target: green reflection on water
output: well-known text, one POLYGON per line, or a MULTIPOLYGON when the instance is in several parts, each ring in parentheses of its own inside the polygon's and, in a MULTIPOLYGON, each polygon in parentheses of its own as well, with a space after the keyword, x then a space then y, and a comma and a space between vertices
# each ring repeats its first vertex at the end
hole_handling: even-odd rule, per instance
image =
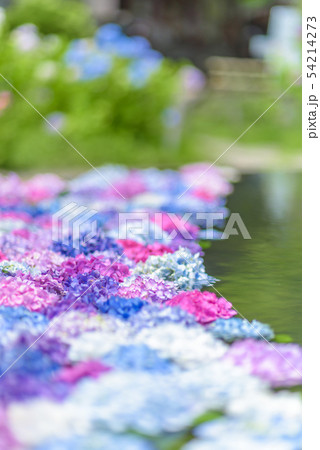
POLYGON ((301 175, 289 173, 270 173, 243 176, 241 182, 235 185, 234 192, 228 201, 229 210, 240 214, 251 236, 252 240, 245 240, 240 236, 232 236, 227 240, 215 241, 210 249, 205 250, 205 260, 207 272, 220 279, 215 287, 249 320, 256 319, 270 324, 277 333, 289 334, 297 342, 301 342, 301 194, 301 175))

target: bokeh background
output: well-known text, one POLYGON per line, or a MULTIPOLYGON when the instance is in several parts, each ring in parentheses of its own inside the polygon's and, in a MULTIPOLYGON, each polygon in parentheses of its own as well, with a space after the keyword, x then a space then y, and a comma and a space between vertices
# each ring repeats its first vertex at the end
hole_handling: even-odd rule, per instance
POLYGON ((219 290, 249 319, 257 318, 274 326, 276 332, 290 335, 297 341, 301 341, 301 287, 300 283, 301 227, 301 160, 301 86, 299 81, 237 142, 220 158, 221 154, 299 77, 301 70, 301 16, 299 3, 291 1, 247 0, 0 0, 0 73, 6 79, 0 78, 0 168, 2 172, 19 171, 23 176, 40 171, 53 171, 69 177, 89 168, 88 163, 68 144, 66 139, 94 166, 111 163, 143 167, 175 167, 193 161, 205 160, 236 168, 241 175, 229 202, 230 210, 240 213, 252 237, 249 242, 234 236, 227 241, 216 241, 206 253, 207 270, 222 280, 219 290))

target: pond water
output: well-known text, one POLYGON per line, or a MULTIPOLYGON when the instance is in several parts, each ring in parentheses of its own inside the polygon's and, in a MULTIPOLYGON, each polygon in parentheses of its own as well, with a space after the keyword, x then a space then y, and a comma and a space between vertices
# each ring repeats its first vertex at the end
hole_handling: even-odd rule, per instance
POLYGON ((231 302, 240 313, 249 320, 255 319, 270 324, 277 334, 288 334, 297 342, 301 343, 301 220, 301 174, 293 173, 267 173, 244 175, 239 183, 235 184, 234 192, 228 200, 228 206, 231 212, 239 213, 251 236, 250 240, 243 239, 241 235, 230 236, 228 240, 215 241, 210 248, 206 250, 205 260, 207 272, 222 280, 215 285, 220 293, 231 302))

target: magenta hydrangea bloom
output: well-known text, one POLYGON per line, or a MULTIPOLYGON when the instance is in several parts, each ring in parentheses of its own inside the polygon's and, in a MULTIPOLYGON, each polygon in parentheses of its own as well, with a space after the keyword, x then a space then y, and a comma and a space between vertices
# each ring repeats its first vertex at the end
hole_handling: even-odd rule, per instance
POLYGON ((129 285, 122 285, 119 289, 117 293, 120 297, 129 298, 139 298, 147 301, 153 303, 163 303, 167 301, 173 297, 177 294, 177 290, 173 282, 165 282, 161 280, 150 277, 137 276, 129 285))
POLYGON ((81 254, 74 257, 69 257, 61 264, 61 268, 60 275, 65 279, 69 277, 74 277, 81 274, 89 273, 93 271, 97 271, 101 276, 108 276, 114 279, 118 282, 123 282, 124 278, 130 275, 128 266, 120 262, 112 262, 101 255, 99 256, 94 256, 86 257, 85 255, 81 254))
POLYGON ((300 346, 296 344, 287 344, 271 343, 264 341, 259 341, 252 339, 247 339, 242 341, 238 341, 232 344, 225 357, 227 360, 232 361, 235 365, 245 367, 250 374, 255 375, 270 383, 272 387, 291 386, 301 384, 302 360, 302 351, 300 346))
POLYGON ((24 306, 31 311, 39 311, 45 307, 52 305, 57 302, 59 298, 56 294, 50 293, 37 286, 32 281, 9 277, 1 280, 0 283, 0 305, 15 307, 13 306, 24 306))
POLYGON ((232 310, 232 304, 223 298, 218 298, 213 292, 201 292, 197 290, 186 292, 182 292, 166 302, 167 306, 178 306, 182 309, 195 316, 197 321, 203 325, 214 321, 219 318, 227 319, 237 314, 236 311, 232 310))
POLYGON ((107 372, 112 369, 101 362, 92 360, 93 361, 84 361, 77 364, 73 366, 63 368, 57 375, 56 378, 57 380, 73 384, 77 383, 79 380, 85 377, 97 378, 103 373, 107 372))
POLYGON ((149 256, 153 255, 157 255, 161 256, 165 253, 174 253, 168 246, 156 242, 152 244, 146 245, 137 242, 132 240, 127 239, 125 240, 119 240, 118 243, 124 248, 124 252, 127 257, 137 263, 141 261, 144 262, 148 259, 149 256))

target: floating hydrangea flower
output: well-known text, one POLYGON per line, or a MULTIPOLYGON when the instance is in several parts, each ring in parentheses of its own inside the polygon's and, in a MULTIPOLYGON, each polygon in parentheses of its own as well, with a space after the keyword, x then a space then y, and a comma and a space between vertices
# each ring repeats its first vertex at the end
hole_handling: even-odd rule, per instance
POLYGON ((102 359, 106 364, 111 366, 116 369, 135 371, 142 371, 166 373, 171 372, 173 367, 169 360, 160 357, 156 351, 143 344, 137 345, 120 346, 113 350, 102 359))
POLYGON ((49 322, 45 316, 39 313, 29 311, 28 309, 23 306, 15 307, 15 308, 4 306, 0 306, 0 343, 7 343, 17 338, 20 333, 28 332, 35 334, 40 334, 48 328, 49 322))
POLYGON ((274 334, 272 330, 269 325, 253 320, 251 323, 245 319, 237 318, 231 318, 227 319, 218 319, 207 329, 213 336, 224 340, 228 342, 232 342, 236 340, 249 338, 270 340, 274 338, 274 334))
POLYGON ((124 284, 121 285, 118 291, 118 295, 127 298, 133 298, 138 297, 149 302, 154 303, 163 303, 173 297, 177 294, 177 290, 173 282, 166 282, 159 280, 155 278, 144 276, 138 276, 136 277, 127 279, 124 284))
POLYGON ((32 203, 40 202, 40 201, 52 199, 63 190, 65 186, 65 182, 61 178, 54 174, 39 174, 24 183, 23 195, 26 201, 32 203))
POLYGON ((43 273, 48 271, 52 272, 57 271, 65 260, 63 256, 56 253, 47 249, 39 251, 35 250, 28 251, 19 258, 20 261, 29 265, 29 266, 36 267, 36 269, 43 273))
POLYGON ((96 302, 96 304, 100 311, 104 313, 110 314, 125 320, 140 311, 140 309, 147 303, 139 298, 131 298, 129 299, 116 296, 117 297, 113 297, 113 296, 106 300, 100 300, 96 302))
POLYGON ((226 196, 232 192, 232 185, 226 181, 225 177, 222 175, 221 170, 209 163, 200 163, 196 164, 185 165, 180 171, 185 182, 188 186, 192 185, 192 193, 195 195, 208 200, 214 199, 219 196, 226 196))
POLYGON ((70 393, 70 388, 66 383, 58 382, 53 383, 51 379, 44 379, 38 378, 32 375, 10 373, 10 376, 3 376, 0 382, 0 402, 8 406, 12 403, 19 402, 23 403, 32 398, 39 397, 45 397, 60 401, 70 393))
POLYGON ((173 360, 179 365, 184 368, 193 368, 203 364, 207 364, 222 357, 227 350, 227 345, 215 339, 207 333, 203 333, 202 327, 195 327, 185 328, 182 324, 176 323, 163 323, 152 329, 148 328, 143 329, 135 336, 135 342, 144 343, 149 347, 158 351, 160 356, 173 360))
MULTIPOLYGON (((17 232, 19 230, 26 228, 32 221, 32 217, 28 213, 24 212, 10 211, 0 211, 0 235, 7 233, 13 232, 17 232)), ((1 175, 0 177, 0 183, 1 181, 1 175)), ((0 205, 1 203, 1 197, 0 199, 0 205)))
POLYGON ((171 239, 177 236, 182 237, 186 239, 196 239, 198 235, 199 231, 199 227, 188 220, 188 214, 186 218, 181 217, 180 215, 167 213, 158 213, 153 216, 151 220, 155 223, 162 229, 168 233, 171 239))
POLYGON ((99 361, 84 361, 86 362, 79 363, 73 366, 64 368, 56 374, 56 379, 69 383, 73 384, 77 382, 82 378, 87 377, 96 378, 103 373, 107 372, 111 369, 99 361))
POLYGON ((70 309, 78 309, 89 313, 96 312, 99 307, 112 295, 116 293, 119 285, 113 278, 107 276, 103 277, 96 271, 82 274, 80 273, 76 276, 68 278, 64 283, 65 295, 61 298, 59 302, 44 309, 43 312, 47 317, 51 318, 70 309))
POLYGON ((97 251, 102 252, 111 250, 116 256, 120 256, 123 252, 122 247, 116 243, 115 239, 107 236, 101 231, 100 231, 86 243, 85 241, 86 233, 82 233, 79 237, 76 242, 74 236, 70 235, 62 240, 53 243, 53 250, 67 256, 75 256, 81 254, 88 255, 97 251))
POLYGON ((74 277, 81 274, 89 273, 93 271, 97 271, 101 276, 108 276, 115 279, 116 281, 121 282, 123 281, 125 277, 129 276, 129 268, 124 264, 120 262, 112 262, 106 259, 101 255, 97 257, 93 256, 87 257, 83 255, 78 255, 74 258, 69 258, 61 264, 60 272, 60 276, 67 277, 74 277))
POLYGON ((36 286, 41 288, 50 293, 54 293, 62 297, 65 293, 65 287, 63 283, 58 276, 53 276, 49 273, 44 274, 40 274, 32 275, 28 274, 19 276, 22 281, 30 281, 36 286))
POLYGON ((173 432, 183 430, 197 418, 209 410, 220 410, 236 397, 254 396, 255 392, 262 388, 260 383, 248 375, 243 374, 236 369, 232 372, 229 365, 218 361, 208 370, 199 369, 188 371, 179 371, 167 374, 160 373, 112 371, 95 380, 87 379, 77 384, 64 402, 56 403, 49 399, 40 398, 27 403, 15 403, 10 406, 9 413, 10 421, 17 437, 22 443, 34 446, 49 438, 56 438, 83 434, 83 430, 94 430, 98 421, 100 427, 120 433, 129 429, 150 435, 160 435, 164 432, 173 432))
POLYGON ((57 317, 54 326, 49 329, 46 334, 50 337, 56 338, 62 342, 69 343, 76 337, 86 332, 101 331, 114 331, 122 325, 122 321, 112 316, 100 314, 96 311, 92 312, 70 309, 57 317))
POLYGON ((130 324, 134 333, 141 330, 143 328, 152 328, 161 324, 166 323, 179 323, 185 326, 193 326, 197 325, 195 317, 182 309, 178 307, 170 307, 162 305, 156 304, 148 304, 143 307, 137 314, 130 319, 130 324))
POLYGON ((218 298, 213 292, 201 292, 197 290, 189 292, 182 292, 166 302, 167 305, 172 306, 178 306, 196 317, 197 321, 202 324, 206 324, 214 321, 219 318, 223 318, 227 319, 237 314, 236 311, 232 310, 232 304, 223 298, 218 298))
MULTIPOLYGON (((70 348, 68 354, 69 361, 76 362, 90 360, 97 360, 109 353, 120 345, 128 345, 129 339, 131 334, 131 330, 128 326, 128 322, 118 319, 120 323, 116 325, 116 322, 107 329, 85 332, 81 334, 74 339, 68 340, 70 344, 70 348)), ((112 316, 115 320, 116 317, 112 316)))
POLYGON ((144 245, 140 243, 128 239, 126 240, 118 240, 119 244, 124 248, 125 255, 130 259, 134 260, 136 262, 141 262, 139 261, 145 262, 150 255, 162 255, 166 253, 172 253, 173 251, 169 247, 162 244, 156 242, 152 244, 144 245))
POLYGON ((52 245, 51 236, 51 232, 47 230, 38 230, 35 232, 33 232, 25 229, 21 230, 17 230, 17 233, 13 232, 4 235, 0 237, 0 246, 1 250, 5 253, 8 259, 13 260, 19 260, 30 251, 37 249, 37 251, 47 250, 52 245))
POLYGON ((22 281, 16 278, 5 278, 0 281, 0 305, 15 307, 16 306, 24 306, 31 311, 40 311, 49 306, 54 304, 58 301, 58 297, 54 294, 47 292, 41 288, 36 286, 30 281, 22 281))
POLYGON ((10 429, 8 418, 5 410, 2 405, 0 408, 0 448, 4 449, 8 449, 17 450, 21 448, 21 444, 17 441, 10 429))
POLYGON ((302 448, 301 437, 301 400, 298 395, 294 395, 283 391, 276 394, 268 392, 257 392, 253 398, 244 397, 231 401, 227 408, 227 416, 219 418, 209 422, 204 423, 194 429, 193 432, 197 439, 193 440, 183 448, 187 450, 210 449, 214 448, 233 449, 236 441, 238 448, 254 449, 261 448, 267 450, 272 447, 278 449, 295 449, 302 448))
POLYGON ((286 344, 270 343, 263 341, 258 341, 250 339, 234 342, 225 357, 227 360, 232 361, 235 365, 244 367, 251 374, 260 377, 270 383, 272 387, 287 386, 291 386, 301 384, 302 358, 301 347, 296 344, 286 344))
POLYGON ((25 263, 20 263, 16 261, 13 261, 5 260, 0 262, 0 273, 7 275, 13 276, 18 273, 27 274, 31 273, 31 272, 35 273, 36 271, 34 270, 25 263))
POLYGON ((153 444, 147 440, 134 434, 111 434, 110 432, 98 431, 92 431, 89 435, 83 436, 78 434, 68 439, 58 439, 54 438, 49 441, 45 441, 42 445, 37 446, 36 450, 75 450, 73 449, 81 450, 96 449, 94 450, 103 449, 111 449, 134 450, 156 450, 153 444))
POLYGON ((174 282, 177 287, 182 290, 190 290, 206 286, 215 281, 214 278, 206 274, 203 262, 203 260, 198 253, 194 255, 187 249, 181 248, 173 254, 165 254, 161 256, 150 256, 145 263, 139 263, 133 271, 133 274, 140 275, 153 275, 160 279, 168 281, 174 282))

